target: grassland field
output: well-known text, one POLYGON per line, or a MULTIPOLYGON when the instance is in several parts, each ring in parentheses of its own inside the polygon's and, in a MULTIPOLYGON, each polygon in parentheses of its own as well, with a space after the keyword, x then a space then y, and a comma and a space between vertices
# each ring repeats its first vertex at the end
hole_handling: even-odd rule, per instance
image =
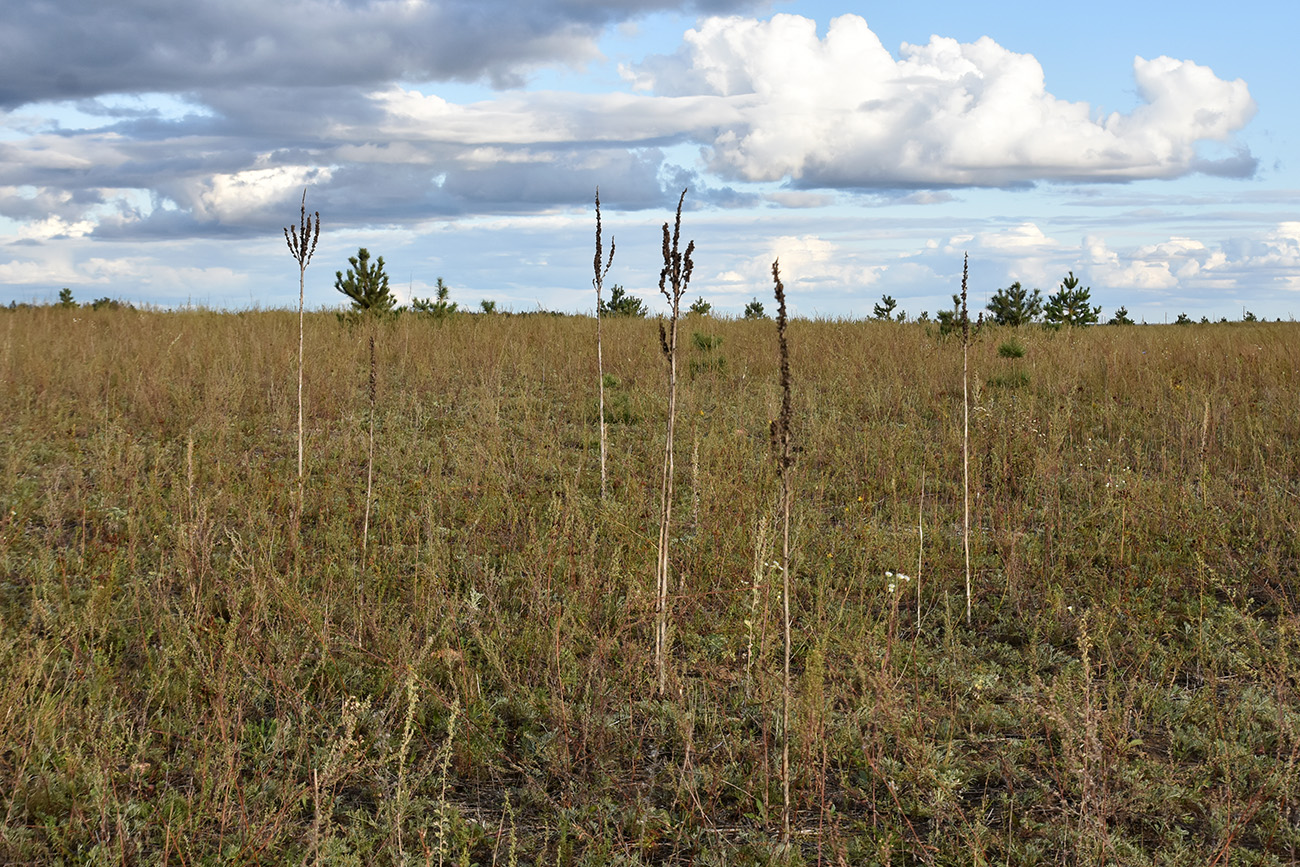
POLYGON ((610 495, 600 498, 595 321, 589 317, 472 315, 345 324, 331 313, 309 314, 305 330, 305 506, 297 515, 297 313, 32 309, 0 312, 0 863, 9 864, 933 865, 1283 865, 1300 863, 1300 332, 1295 323, 978 330, 970 345, 971 620, 966 620, 962 468, 962 344, 917 324, 794 320, 789 329, 794 396, 794 713, 789 732, 780 730, 781 659, 776 477, 767 432, 780 404, 774 324, 692 316, 682 320, 668 694, 657 693, 652 644, 659 480, 666 420, 666 370, 653 320, 605 320, 610 495), (790 743, 793 845, 779 846, 781 743, 790 743), (377 351, 372 489, 367 522, 370 335, 377 351))

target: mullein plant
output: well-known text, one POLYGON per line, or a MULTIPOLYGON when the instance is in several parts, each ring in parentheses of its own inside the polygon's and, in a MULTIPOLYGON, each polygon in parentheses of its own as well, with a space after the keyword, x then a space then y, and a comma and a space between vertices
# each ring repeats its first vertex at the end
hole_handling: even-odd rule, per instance
POLYGON ((790 365, 787 337, 787 312, 784 287, 780 278, 778 259, 771 264, 775 296, 778 306, 777 325, 780 365, 780 383, 782 391, 782 402, 779 416, 771 425, 771 442, 780 480, 780 506, 782 518, 782 606, 784 649, 782 695, 782 785, 783 792, 782 839, 786 846, 790 844, 791 822, 789 747, 791 724, 791 592, 790 569, 790 523, 791 501, 790 471, 793 464, 790 428, 792 413, 790 365))
POLYGON ((371 331, 369 335, 368 428, 367 485, 363 529, 362 562, 360 571, 363 577, 366 571, 368 539, 372 501, 372 491, 374 452, 374 439, 377 381, 376 347, 374 329, 376 323, 370 322, 371 331))
POLYGON ((661 491, 661 504, 656 579, 656 630, 655 653, 659 695, 663 695, 666 689, 666 658, 668 649, 669 595, 669 556, 674 477, 674 442, 677 390, 677 338, 680 301, 688 286, 693 270, 694 241, 690 241, 684 253, 679 249, 682 205, 687 192, 684 188, 678 203, 672 230, 664 222, 662 247, 663 263, 658 288, 670 305, 667 328, 661 318, 659 325, 661 348, 668 366, 668 416, 661 491))
POLYGON ((298 480, 296 525, 300 524, 304 507, 303 373, 305 270, 313 255, 318 243, 320 228, 320 215, 318 211, 312 216, 308 215, 305 208, 306 190, 304 189, 301 205, 299 226, 283 228, 285 239, 291 253, 299 264, 300 274, 298 371, 298 400, 297 437, 298 455, 297 472, 298 480))
POLYGON ((598 407, 599 419, 601 500, 605 499, 607 492, 607 436, 605 414, 605 388, 603 368, 602 329, 603 283, 612 265, 615 249, 614 239, 611 235, 609 254, 602 267, 602 230, 599 191, 597 186, 595 197, 596 225, 593 286, 596 293, 597 301, 596 312, 599 403, 598 407))
POLYGON ((965 568, 966 617, 968 627, 971 622, 971 595, 970 516, 969 472, 969 360, 970 327, 967 300, 968 270, 968 255, 964 255, 963 271, 960 296, 961 306, 960 312, 963 344, 963 500, 964 504, 963 537, 965 568))

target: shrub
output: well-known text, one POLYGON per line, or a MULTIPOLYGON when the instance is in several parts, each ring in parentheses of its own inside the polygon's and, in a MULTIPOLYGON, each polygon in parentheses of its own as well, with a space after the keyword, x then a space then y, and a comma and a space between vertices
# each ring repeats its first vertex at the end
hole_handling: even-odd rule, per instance
POLYGON ((123 309, 134 310, 134 306, 130 303, 124 302, 105 296, 91 302, 90 306, 92 310, 108 309, 113 310, 123 309))
POLYGON ((411 308, 414 312, 431 315, 436 318, 443 318, 458 311, 458 305, 449 301, 449 289, 444 282, 442 277, 438 277, 436 286, 437 290, 436 300, 412 298, 411 308))
POLYGON ((1115 315, 1109 320, 1107 324, 1112 325, 1132 325, 1136 323, 1129 317, 1126 307, 1122 306, 1116 310, 1115 315))
POLYGON ((611 288, 609 301, 601 302, 599 311, 601 316, 622 316, 638 318, 644 318, 648 312, 644 302, 641 298, 627 293, 623 286, 616 284, 611 288))
POLYGON ((1042 298, 1041 291, 1037 289, 1028 292, 1017 280, 1007 288, 998 290, 987 305, 987 309, 991 312, 994 320, 997 324, 1015 327, 1034 321, 1042 311, 1042 298))
POLYGON ((743 318, 749 320, 760 320, 768 318, 765 313, 763 304, 755 298, 745 307, 743 314, 743 318))
POLYGON ((350 266, 345 277, 343 271, 336 272, 335 289, 352 300, 352 311, 381 312, 389 312, 394 309, 396 300, 389 289, 389 279, 384 270, 384 260, 381 255, 372 266, 369 251, 364 247, 359 249, 357 256, 349 257, 350 266))
POLYGON ((688 314, 706 316, 711 315, 712 311, 712 305, 700 296, 690 306, 688 310, 688 314))
POLYGON ((939 327, 940 336, 947 336, 955 330, 960 330, 963 324, 962 303, 959 295, 955 294, 951 297, 954 305, 952 310, 939 310, 936 317, 939 327))
POLYGON ((882 296, 881 302, 874 305, 873 312, 874 318, 878 320, 888 320, 892 319, 893 312, 897 305, 896 301, 893 297, 886 294, 882 296))
POLYGON ((1079 327, 1098 323, 1101 310, 1100 306, 1090 306, 1090 288, 1078 288, 1079 281, 1071 272, 1063 280, 1057 292, 1050 296, 1044 311, 1044 318, 1049 325, 1079 327))
POLYGON ((1013 339, 1002 343, 998 348, 998 356, 1004 358, 1022 358, 1025 353, 1024 346, 1017 341, 1013 339))

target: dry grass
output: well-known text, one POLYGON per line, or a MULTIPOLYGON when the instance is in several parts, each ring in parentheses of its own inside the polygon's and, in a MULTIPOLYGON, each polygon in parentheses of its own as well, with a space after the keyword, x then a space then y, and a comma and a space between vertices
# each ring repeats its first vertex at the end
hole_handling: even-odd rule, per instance
MULTIPOLYGON (((389 863, 406 860, 583 864, 769 862, 778 850, 779 585, 755 561, 755 533, 779 495, 766 435, 782 401, 770 324, 714 320, 728 357, 699 426, 699 531, 677 530, 673 696, 655 698, 653 569, 665 407, 654 323, 608 320, 605 347, 629 403, 626 419, 609 427, 609 499, 600 501, 590 318, 539 316, 403 318, 380 325, 372 519, 365 527, 367 349, 329 314, 305 317, 306 464, 302 578, 293 577, 295 316, 282 312, 231 314, 34 309, 0 314, 0 780, 0 863, 389 863), (372 555, 363 577, 356 554, 367 531, 372 555)), ((972 334, 970 432, 972 627, 963 618, 960 352, 917 325, 790 321, 790 365, 799 371, 800 443, 792 600, 791 858, 841 863, 1287 864, 1297 860, 1300 732, 1300 488, 1300 336, 1295 325, 1093 328, 1071 335, 1021 329, 1027 385, 996 387, 998 332, 972 334), (926 583, 918 597, 888 592, 882 575, 916 558, 921 501, 926 583)))

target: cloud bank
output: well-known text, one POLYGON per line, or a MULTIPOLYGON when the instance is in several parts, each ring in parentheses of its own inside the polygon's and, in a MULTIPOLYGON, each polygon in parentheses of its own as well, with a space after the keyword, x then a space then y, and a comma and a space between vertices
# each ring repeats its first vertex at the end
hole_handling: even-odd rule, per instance
MULTIPOLYGON (((157 237, 265 232, 308 183, 319 206, 360 226, 488 213, 535 213, 584 205, 599 183, 611 208, 636 209, 667 206, 683 183, 692 185, 696 205, 800 207, 813 200, 799 190, 920 190, 1027 185, 1042 181, 1107 182, 1176 177, 1198 172, 1248 176, 1256 163, 1247 151, 1214 162, 1202 154, 1206 142, 1227 146, 1257 110, 1245 82, 1220 80, 1206 67, 1165 57, 1133 61, 1139 103, 1133 111, 1094 118, 1087 103, 1062 101, 1048 92, 1039 62, 985 38, 965 44, 939 36, 892 56, 860 16, 841 15, 820 38, 814 21, 797 16, 708 18, 686 33, 680 48, 623 70, 630 92, 584 93, 514 90, 462 105, 436 96, 437 85, 401 85, 398 80, 488 79, 509 82, 535 64, 579 61, 594 55, 596 34, 609 22, 675 4, 654 0, 604 4, 555 0, 519 5, 506 0, 253 3, 237 0, 186 5, 183 14, 158 16, 152 3, 24 3, 23 26, 8 30, 0 57, 0 104, 25 105, 7 114, 8 140, 0 143, 0 216, 46 222, 26 231, 30 238, 82 235, 157 237), (73 95, 81 125, 62 123, 49 99, 73 95), (180 93, 166 113, 149 97, 132 102, 104 93, 180 93), (699 146, 695 164, 676 165, 665 151, 682 144, 699 146), (759 192, 757 186, 776 182, 785 190, 759 192)), ((740 6, 739 0, 702 0, 690 7, 710 11, 740 6)))
POLYGON ((597 57, 596 39, 608 25, 660 10, 681 9, 712 15, 755 5, 749 0, 612 0, 603 3, 578 0, 294 0, 270 3, 253 0, 189 0, 183 3, 159 3, 154 0, 10 0, 0 41, 0 109, 38 101, 84 98, 113 93, 166 92, 248 87, 322 88, 372 85, 399 79, 423 81, 488 79, 498 86, 518 85, 530 70, 555 63, 578 64, 597 57))
POLYGON ((712 18, 686 34, 684 45, 673 55, 652 58, 625 73, 639 90, 680 97, 716 96, 726 107, 709 142, 709 169, 725 177, 754 181, 792 180, 804 187, 911 187, 1008 186, 1041 181, 1113 181, 1176 177, 1197 171, 1231 175, 1253 174, 1255 162, 1246 152, 1220 162, 1201 158, 1197 146, 1203 142, 1226 142, 1254 116, 1257 108, 1244 81, 1222 81, 1206 67, 1165 57, 1133 60, 1139 106, 1131 113, 1093 117, 1089 104, 1060 100, 1047 91, 1042 66, 1033 56, 1009 51, 986 37, 968 45, 935 35, 927 45, 904 44, 896 61, 860 16, 846 15, 832 20, 825 38, 819 38, 813 20, 780 14, 769 21, 734 18, 712 18))

